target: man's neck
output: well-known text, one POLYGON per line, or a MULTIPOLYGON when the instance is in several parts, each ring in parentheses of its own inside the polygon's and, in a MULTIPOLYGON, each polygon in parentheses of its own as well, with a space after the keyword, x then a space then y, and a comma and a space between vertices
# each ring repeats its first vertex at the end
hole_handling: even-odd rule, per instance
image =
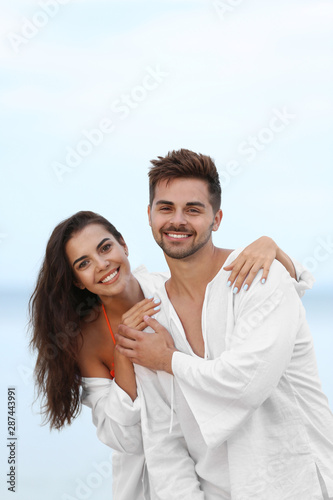
POLYGON ((200 299, 204 296, 207 285, 216 275, 224 264, 228 256, 233 250, 217 248, 212 244, 204 247, 191 256, 183 259, 175 259, 165 256, 171 273, 171 277, 166 284, 166 288, 170 298, 174 296, 184 295, 195 300, 200 299))

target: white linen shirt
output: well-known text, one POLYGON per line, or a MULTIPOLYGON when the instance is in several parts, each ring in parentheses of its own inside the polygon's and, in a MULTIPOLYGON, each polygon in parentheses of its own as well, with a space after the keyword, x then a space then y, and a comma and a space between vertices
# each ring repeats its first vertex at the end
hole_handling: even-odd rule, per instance
MULTIPOLYGON (((94 378, 82 377, 82 384, 83 391, 81 402, 91 408, 93 422, 97 429, 97 435, 100 440, 114 450, 112 456, 112 500, 154 500, 158 498, 150 486, 143 450, 141 427, 141 402, 139 397, 133 402, 129 395, 119 387, 114 380, 103 378, 94 378)), ((203 494, 200 490, 192 459, 189 455, 185 443, 181 448, 178 441, 176 451, 179 465, 183 465, 187 472, 185 489, 192 495, 190 499, 203 500, 203 494)), ((143 265, 133 271, 134 276, 138 281, 145 297, 153 296, 156 291, 169 276, 169 273, 149 273, 143 265)), ((181 435, 180 427, 175 424, 174 431, 181 435)), ((156 378, 156 373, 148 371, 152 376, 156 378)), ((172 452, 169 459, 174 460, 172 452)))
POLYGON ((149 493, 149 482, 143 453, 141 429, 140 402, 138 398, 133 402, 126 392, 119 387, 114 380, 103 378, 94 378, 82 377, 82 383, 83 391, 81 403, 91 408, 93 421, 97 429, 97 435, 100 440, 114 450, 112 454, 112 500, 148 500, 152 498, 149 493))
MULTIPOLYGON (((164 284, 157 293, 163 306, 156 319, 171 332, 179 352, 174 353, 172 363, 174 376, 161 372, 154 373, 141 367, 136 368, 140 398, 144 449, 151 483, 158 499, 167 500, 204 498, 208 500, 320 500, 324 499, 317 470, 319 470, 326 484, 329 496, 333 496, 333 418, 319 381, 312 340, 305 318, 305 311, 295 291, 295 285, 301 295, 308 286, 304 281, 297 285, 279 262, 275 261, 272 265, 266 284, 260 284, 261 271, 257 276, 249 290, 234 295, 226 283, 229 275, 222 269, 207 286, 202 313, 202 330, 205 347, 204 359, 196 356, 188 343, 181 323, 167 295, 164 284), (199 482, 195 486, 189 479, 191 462, 182 463, 178 456, 183 456, 186 448, 194 463, 199 482), (186 489, 186 485, 196 491, 196 495, 186 489), (173 419, 170 433, 170 411, 173 419)), ((229 264, 241 251, 231 253, 225 264, 229 264)), ((311 286, 311 275, 305 272, 303 276, 311 286)))
MULTIPOLYGON (((119 387, 114 380, 103 378, 94 378, 82 377, 82 403, 92 409, 92 416, 93 422, 97 429, 97 436, 103 443, 115 450, 112 455, 112 500, 152 500, 156 497, 150 490, 148 476, 143 452, 141 428, 141 407, 139 397, 133 402, 129 395, 119 387)), ((169 275, 165 273, 149 273, 143 265, 134 270, 133 274, 138 281, 145 296, 153 296, 155 291, 163 284, 169 275)))

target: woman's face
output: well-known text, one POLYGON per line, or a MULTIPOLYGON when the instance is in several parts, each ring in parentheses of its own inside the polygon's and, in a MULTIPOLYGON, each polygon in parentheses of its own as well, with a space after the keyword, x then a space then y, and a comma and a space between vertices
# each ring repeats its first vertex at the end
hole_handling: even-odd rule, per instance
POLYGON ((120 244, 108 230, 103 226, 99 224, 89 224, 83 229, 75 234, 67 243, 65 249, 67 257, 75 277, 75 285, 82 289, 86 288, 91 292, 99 296, 112 296, 120 294, 124 291, 129 278, 131 276, 130 265, 127 257, 128 253, 127 245, 120 244))

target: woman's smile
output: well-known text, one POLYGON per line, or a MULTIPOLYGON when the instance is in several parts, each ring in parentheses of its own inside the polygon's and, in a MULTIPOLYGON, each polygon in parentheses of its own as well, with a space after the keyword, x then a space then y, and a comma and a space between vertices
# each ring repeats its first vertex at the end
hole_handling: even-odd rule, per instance
POLYGON ((113 283, 119 278, 120 266, 119 267, 110 271, 105 275, 103 277, 99 282, 101 284, 109 284, 113 283))

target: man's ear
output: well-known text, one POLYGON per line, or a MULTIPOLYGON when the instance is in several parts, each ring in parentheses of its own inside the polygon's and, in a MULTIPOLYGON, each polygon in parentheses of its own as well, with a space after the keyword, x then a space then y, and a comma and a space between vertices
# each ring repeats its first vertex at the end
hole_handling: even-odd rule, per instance
POLYGON ((149 204, 147 209, 148 217, 149 224, 151 227, 151 208, 149 204))
POLYGON ((223 217, 223 213, 221 209, 219 209, 217 213, 216 213, 214 217, 214 221, 212 229, 213 231, 217 231, 221 223, 223 217))

